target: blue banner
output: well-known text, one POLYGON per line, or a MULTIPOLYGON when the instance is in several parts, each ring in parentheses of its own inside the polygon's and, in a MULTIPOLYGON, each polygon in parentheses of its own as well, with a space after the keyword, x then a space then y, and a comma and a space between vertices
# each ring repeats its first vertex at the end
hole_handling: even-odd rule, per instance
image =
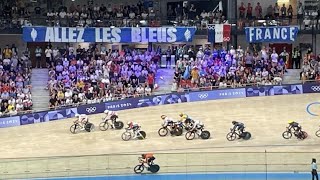
POLYGON ((142 43, 155 42, 162 43, 185 42, 192 42, 194 36, 196 31, 196 27, 138 27, 110 28, 106 27, 102 28, 89 28, 67 27, 23 27, 23 40, 26 42, 79 42, 77 43, 86 42, 91 42, 120 43, 142 43))
POLYGON ((0 121, 0 128, 10 127, 19 126, 20 126, 20 118, 19 116, 15 116, 13 117, 9 117, 1 118, 0 121))
POLYGON ((307 83, 303 84, 303 92, 306 93, 320 93, 320 83, 307 83))
POLYGON ((294 26, 290 26, 284 27, 279 26, 275 27, 249 27, 245 28, 246 38, 247 42, 253 43, 262 42, 294 42, 297 37, 298 31, 298 27, 294 26))
POLYGON ((290 85, 274 86, 270 86, 254 87, 250 87, 246 88, 246 97, 266 96, 282 95, 293 94, 303 94, 303 88, 301 84, 298 84, 294 85, 290 85))
POLYGON ((241 98, 246 97, 246 93, 245 88, 240 88, 238 89, 226 89, 222 90, 206 91, 194 92, 190 93, 190 100, 191 102, 200 101, 212 100, 219 99, 239 98, 241 98))

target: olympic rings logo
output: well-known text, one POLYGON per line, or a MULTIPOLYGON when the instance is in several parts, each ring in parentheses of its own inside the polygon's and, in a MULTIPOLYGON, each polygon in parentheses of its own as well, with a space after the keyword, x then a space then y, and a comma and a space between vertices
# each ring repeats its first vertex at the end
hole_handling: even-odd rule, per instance
POLYGON ((319 116, 319 114, 317 113, 312 112, 310 108, 315 105, 318 105, 320 110, 320 102, 312 102, 314 103, 309 103, 311 104, 307 105, 306 109, 307 113, 313 116, 319 116))
POLYGON ((319 93, 320 89, 320 86, 313 86, 310 88, 314 91, 318 91, 319 93))
POLYGON ((230 41, 230 37, 224 37, 223 40, 225 42, 229 42, 230 41))
POLYGON ((89 107, 91 108, 86 108, 86 112, 90 113, 94 113, 96 111, 96 107, 89 107))
POLYGON ((202 93, 204 94, 200 94, 197 96, 201 99, 205 99, 209 96, 208 95, 207 93, 202 93))

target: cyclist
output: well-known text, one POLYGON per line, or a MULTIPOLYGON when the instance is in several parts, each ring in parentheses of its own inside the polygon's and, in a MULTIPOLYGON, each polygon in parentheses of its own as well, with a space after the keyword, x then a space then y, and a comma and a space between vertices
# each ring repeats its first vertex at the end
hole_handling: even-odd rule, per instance
POLYGON ((239 130, 240 134, 239 136, 241 136, 243 134, 244 128, 245 128, 243 123, 235 121, 232 121, 233 126, 234 124, 233 130, 239 130))
POLYGON ((148 166, 152 165, 154 160, 156 159, 153 154, 154 153, 145 153, 147 154, 142 154, 141 157, 142 163, 147 163, 148 166))
POLYGON ((186 124, 187 127, 192 125, 193 121, 187 114, 181 113, 179 115, 181 119, 179 120, 182 121, 186 124))
POLYGON ((133 130, 134 135, 133 138, 133 139, 137 138, 138 134, 139 131, 141 126, 137 123, 133 122, 129 122, 127 123, 128 127, 127 129, 129 130, 133 130))
POLYGON ((290 120, 289 122, 288 120, 289 127, 288 128, 289 130, 293 129, 295 132, 293 133, 297 136, 302 129, 302 128, 299 123, 298 123, 294 121, 290 120))
POLYGON ((174 120, 173 120, 165 115, 161 115, 161 119, 164 121, 163 124, 164 127, 169 126, 171 126, 172 127, 174 123, 174 120))
POLYGON ((77 127, 77 124, 81 125, 81 130, 84 130, 85 129, 85 125, 89 122, 88 116, 85 114, 76 114, 75 117, 77 118, 76 121, 73 122, 76 124, 77 127))
POLYGON ((201 121, 197 120, 193 121, 192 127, 190 131, 192 131, 196 130, 198 133, 199 135, 201 133, 201 129, 205 126, 204 125, 201 121))
POLYGON ((104 120, 107 120, 107 118, 110 118, 111 121, 111 125, 110 123, 112 130, 114 127, 114 123, 115 125, 116 120, 118 117, 118 116, 117 112, 109 110, 105 110, 104 112, 106 116, 105 116, 104 120))

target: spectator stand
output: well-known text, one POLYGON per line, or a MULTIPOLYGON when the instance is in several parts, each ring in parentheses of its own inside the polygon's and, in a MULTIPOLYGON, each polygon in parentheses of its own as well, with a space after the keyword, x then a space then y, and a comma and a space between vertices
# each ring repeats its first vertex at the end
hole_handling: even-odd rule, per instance
POLYGON ((177 62, 176 69, 174 75, 174 82, 172 85, 172 91, 198 90, 206 90, 215 88, 240 87, 248 86, 281 84, 285 69, 285 64, 283 60, 279 58, 279 55, 273 53, 269 47, 264 47, 259 51, 250 48, 244 49, 242 47, 226 49, 226 47, 216 47, 212 49, 208 46, 201 48, 189 58, 180 58, 177 62))
POLYGON ((157 63, 159 58, 157 53, 152 50, 147 50, 143 51, 136 49, 125 49, 121 51, 115 50, 107 51, 104 45, 91 44, 88 49, 84 49, 80 45, 76 48, 72 47, 67 48, 64 55, 58 54, 53 64, 50 64, 48 88, 51 97, 49 104, 49 108, 57 108, 66 106, 70 106, 103 102, 133 97, 147 96, 152 95, 156 88, 155 83, 155 76, 157 73, 158 67, 157 63))
POLYGON ((18 55, 18 49, 14 45, 10 46, 8 45, 1 51, 0 62, 0 91, 1 95, 0 102, 0 116, 9 116, 18 114, 23 112, 27 112, 32 110, 32 103, 31 88, 32 88, 30 80, 31 72, 31 64, 28 56, 24 54, 20 57, 18 55))

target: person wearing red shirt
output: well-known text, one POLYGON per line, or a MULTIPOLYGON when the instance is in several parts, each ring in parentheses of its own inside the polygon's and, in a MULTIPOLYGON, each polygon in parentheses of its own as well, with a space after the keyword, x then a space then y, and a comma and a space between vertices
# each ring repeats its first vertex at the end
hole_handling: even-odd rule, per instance
POLYGON ((151 89, 152 92, 154 88, 154 75, 151 73, 149 73, 147 77, 147 81, 149 86, 151 89))
POLYGON ((245 18, 245 11, 246 9, 243 2, 242 2, 240 7, 239 8, 239 18, 245 18))
POLYGON ((253 7, 252 9, 251 3, 248 3, 247 12, 247 19, 252 19, 252 13, 253 7))
POLYGON ((255 8, 255 13, 256 19, 258 19, 262 18, 262 8, 259 2, 258 2, 256 7, 255 8))

